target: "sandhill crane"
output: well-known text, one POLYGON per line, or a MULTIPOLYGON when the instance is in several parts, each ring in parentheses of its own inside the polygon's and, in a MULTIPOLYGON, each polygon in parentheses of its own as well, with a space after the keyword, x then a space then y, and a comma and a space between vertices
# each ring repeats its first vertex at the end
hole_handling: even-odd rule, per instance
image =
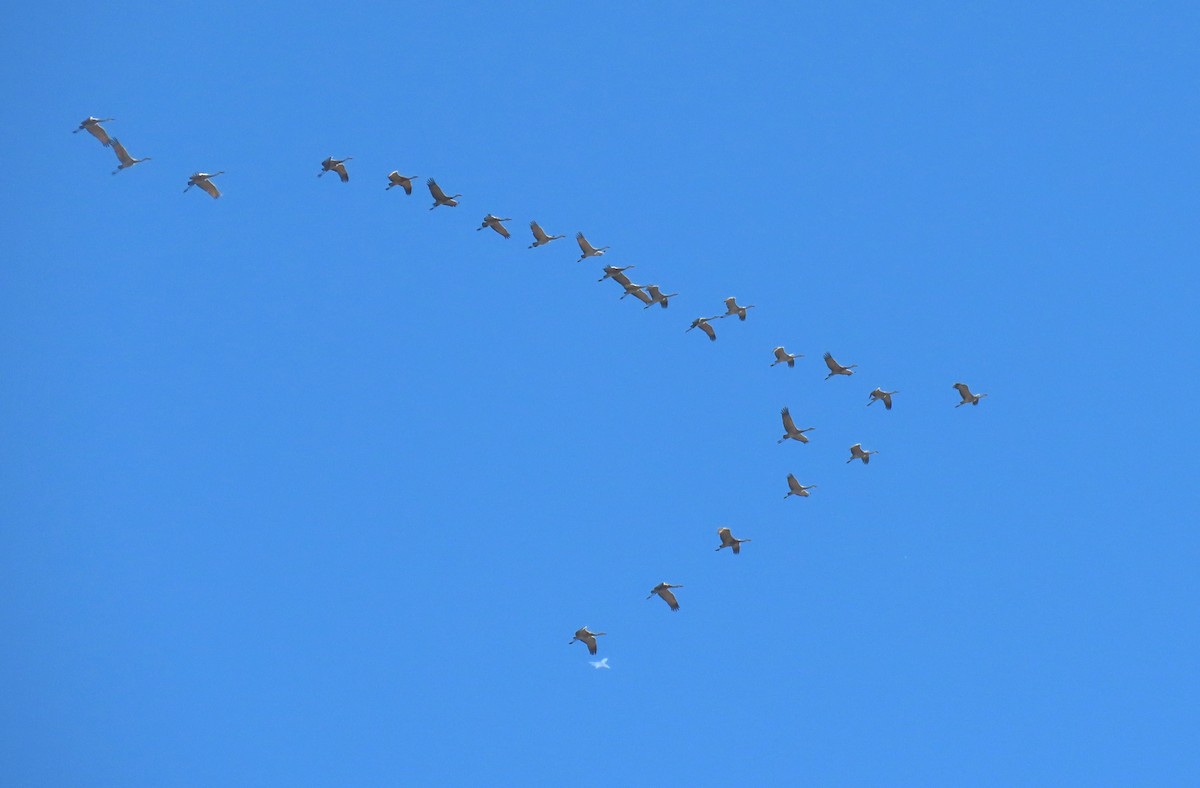
POLYGON ((543 246, 554 240, 564 238, 566 235, 548 235, 536 221, 530 221, 530 227, 535 240, 528 248, 533 248, 543 246))
POLYGON ((955 407, 959 407, 965 404, 978 405, 979 400, 989 395, 985 393, 973 394, 970 390, 966 383, 954 383, 954 387, 963 399, 955 407))
POLYGON ((457 198, 463 195, 457 194, 448 197, 432 177, 427 180, 427 185, 431 194, 435 201, 430 210, 434 209, 440 205, 445 205, 449 207, 454 207, 458 205, 457 198))
POLYGON ((856 364, 845 366, 840 365, 827 351, 824 355, 825 362, 830 370, 830 372, 825 379, 827 380, 835 375, 844 375, 849 376, 854 374, 852 369, 856 367, 856 364))
POLYGON ((318 178, 322 176, 327 172, 332 171, 336 172, 343 183, 348 182, 349 176, 344 163, 352 159, 352 157, 340 160, 336 160, 331 157, 327 157, 321 164, 323 170, 318 174, 318 178))
POLYGON ((746 321, 747 310, 751 308, 756 308, 754 304, 743 306, 739 306, 736 302, 735 297, 728 297, 724 302, 727 307, 727 313, 721 317, 737 315, 741 321, 746 321))
POLYGON ((607 246, 596 249, 587 240, 582 232, 577 232, 576 237, 577 242, 582 252, 579 262, 589 257, 598 256, 602 256, 610 248, 607 246))
POLYGON ((650 300, 644 308, 648 308, 657 303, 664 309, 668 308, 669 299, 678 295, 678 293, 663 294, 658 285, 652 284, 646 287, 650 300))
POLYGON ((864 450, 861 446, 861 444, 856 443, 849 448, 852 457, 845 462, 850 463, 857 459, 861 460, 865 464, 869 464, 869 457, 873 454, 877 454, 878 452, 874 450, 864 450))
POLYGON ((622 272, 636 267, 635 265, 619 266, 606 266, 603 269, 605 275, 596 281, 601 282, 608 278, 612 278, 623 286, 629 283, 630 279, 622 272))
POLYGON ((740 544, 752 541, 751 539, 738 539, 732 536, 730 529, 727 527, 721 527, 717 532, 722 544, 715 550, 719 551, 727 547, 731 547, 734 554, 740 554, 740 544))
POLYGON ((623 299, 627 296, 632 295, 639 300, 643 302, 646 306, 650 306, 654 303, 649 295, 642 289, 644 285, 629 282, 623 285, 625 291, 619 299, 623 299))
POLYGON ((129 155, 124 146, 116 138, 112 138, 111 145, 120 163, 117 169, 112 172, 114 175, 124 169, 134 166, 134 165, 151 159, 151 157, 136 159, 129 155))
POLYGON ((115 120, 115 118, 98 118, 90 116, 82 121, 77 129, 72 132, 86 131, 100 141, 103 146, 108 147, 111 141, 106 131, 99 124, 103 122, 107 122, 115 120))
POLYGON ((816 488, 816 485, 804 485, 800 484, 794 475, 789 473, 787 478, 787 482, 789 487, 789 492, 785 495, 785 499, 793 495, 801 497, 809 497, 810 493, 808 491, 816 488))
POLYGON ((510 218, 500 218, 488 213, 485 217, 480 227, 475 229, 478 231, 483 229, 489 227, 506 239, 510 238, 510 232, 503 226, 502 222, 510 221, 510 218))
POLYGON ((402 188, 407 195, 411 195, 412 191, 412 181, 419 176, 401 176, 399 172, 394 170, 387 176, 389 184, 384 190, 389 190, 394 187, 398 186, 402 188))
POLYGON ((569 641, 568 645, 572 644, 577 641, 585 643, 591 655, 596 655, 597 651, 597 644, 596 637, 607 634, 603 632, 592 632, 585 626, 575 632, 573 639, 569 641))
POLYGON ((723 316, 714 316, 712 317, 703 317, 695 319, 685 333, 693 329, 698 328, 708 335, 709 339, 713 341, 717 339, 715 331, 709 322, 723 316))
POLYGON ((804 354, 790 354, 785 350, 783 346, 779 346, 773 349, 775 360, 770 366, 774 366, 781 363, 785 363, 790 367, 794 367, 794 363, 797 358, 802 358, 804 354))
POLYGON ((649 599, 656 595, 660 596, 668 605, 672 611, 679 611, 679 605, 674 595, 669 589, 676 588, 682 588, 682 585, 674 585, 663 582, 655 586, 651 591, 647 599, 649 599))
POLYGON ((884 391, 878 387, 869 394, 869 399, 868 406, 872 405, 876 401, 881 401, 885 404, 885 409, 890 410, 892 407, 892 396, 899 393, 899 391, 884 391))
POLYGON ((782 443, 788 439, 793 439, 803 443, 808 443, 809 439, 803 434, 809 431, 814 431, 813 427, 802 429, 797 428, 791 416, 788 408, 784 407, 781 411, 781 415, 785 433, 776 443, 782 443))
POLYGON ((207 173, 199 172, 195 173, 189 178, 188 185, 183 191, 187 192, 193 185, 203 190, 215 199, 221 196, 220 192, 210 179, 224 173, 222 170, 215 173, 207 173))

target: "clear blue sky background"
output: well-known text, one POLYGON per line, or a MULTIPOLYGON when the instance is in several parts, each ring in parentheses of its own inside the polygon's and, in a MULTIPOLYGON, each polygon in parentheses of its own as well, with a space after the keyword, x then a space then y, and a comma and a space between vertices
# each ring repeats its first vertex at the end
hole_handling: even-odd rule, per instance
POLYGON ((0 113, 7 136, 2 208, 0 577, 2 782, 18 786, 936 784, 1180 783, 1198 779, 1196 432, 1197 9, 1194 3, 832 3, 746 7, 614 2, 592 11, 561 4, 378 4, 45 2, 6 11, 0 113), (629 302, 568 239, 528 251, 527 221, 561 234, 583 230, 637 277, 682 293, 666 312, 629 302), (117 117, 108 129, 147 162, 113 177, 114 156, 74 127, 88 114, 117 117), (383 191, 393 169, 437 178, 463 204, 430 212, 428 192, 383 191), (683 329, 731 295, 756 306, 747 322, 718 321, 716 344, 683 329), (776 445, 782 405, 816 428, 810 445, 776 445), (193 170, 225 170, 222 200, 180 191, 193 170), (599 628, 611 671, 592 670, 573 630, 599 628), (352 156, 350 183, 315 176, 327 155, 352 156), (661 580, 682 584, 680 613, 644 596, 661 580), (739 556, 713 550, 721 524, 754 541, 739 556), (473 230, 487 211, 512 217, 513 240, 473 230), (824 350, 860 367, 855 377, 824 381, 824 350), (955 408, 957 379, 992 395, 977 408, 955 408), (788 471, 819 487, 809 500, 784 499, 788 471), (894 411, 864 406, 874 386, 900 389, 894 411), (776 343, 807 355, 794 369, 768 367, 776 343), (868 467, 842 462, 856 441, 881 452, 868 467))

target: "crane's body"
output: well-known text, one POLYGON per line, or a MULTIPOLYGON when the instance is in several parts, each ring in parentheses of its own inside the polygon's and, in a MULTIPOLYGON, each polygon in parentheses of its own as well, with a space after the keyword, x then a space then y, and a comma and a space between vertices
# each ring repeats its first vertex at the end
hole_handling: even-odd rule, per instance
POLYGON ((656 303, 664 309, 668 308, 669 300, 679 294, 673 293, 666 294, 662 292, 659 286, 655 284, 651 284, 646 287, 650 300, 643 308, 648 308, 656 303))
POLYGON ((184 193, 194 186, 201 189, 215 199, 220 197, 221 193, 211 179, 219 175, 223 174, 223 170, 213 173, 195 172, 189 179, 187 187, 185 187, 184 193))
POLYGON ((718 535, 721 541, 721 545, 715 549, 718 551, 727 547, 731 547, 734 554, 740 554, 740 544, 752 541, 751 539, 738 539, 732 536, 730 529, 727 527, 718 528, 718 535))
POLYGON ((771 367, 785 362, 789 367, 794 367, 796 358, 802 358, 803 354, 791 354, 786 351, 783 346, 779 346, 774 349, 773 353, 776 360, 772 362, 771 367))
POLYGON ((349 178, 348 172, 344 163, 352 159, 352 156, 341 160, 336 160, 331 157, 327 157, 321 164, 322 170, 318 173, 318 177, 322 176, 326 173, 331 171, 337 173, 340 179, 343 183, 348 182, 349 178))
POLYGON ((794 474, 789 473, 787 479, 789 490, 784 499, 793 495, 800 497, 809 497, 809 490, 816 488, 816 485, 804 485, 800 484, 794 474))
POLYGON ((831 370, 825 379, 827 380, 835 375, 841 375, 850 376, 854 374, 853 369, 858 365, 854 364, 844 366, 840 364, 834 359, 830 353, 826 352, 823 357, 827 366, 831 370))
POLYGON ((596 281, 601 282, 610 277, 623 286, 627 285, 631 282, 624 271, 637 267, 635 265, 619 266, 606 266, 603 269, 605 275, 596 281))
POLYGON ((856 443, 849 448, 851 456, 846 462, 849 463, 855 460, 861 460, 863 464, 869 464, 870 456, 879 452, 872 450, 864 450, 860 444, 856 443))
POLYGON ((146 157, 139 159, 132 157, 118 139, 112 138, 111 143, 111 147, 118 159, 119 165, 112 173, 114 175, 123 170, 145 161, 151 160, 151 157, 146 157))
POLYGON ((431 194, 434 199, 434 203, 430 210, 442 205, 450 207, 455 207, 458 205, 457 198, 461 197, 461 194, 456 194, 448 197, 432 177, 427 179, 427 186, 431 194))
POLYGON ((788 408, 784 407, 781 411, 781 416, 785 432, 783 436, 776 443, 782 443, 789 438, 803 443, 808 443, 809 439, 804 433, 816 429, 813 427, 802 429, 797 428, 788 408))
POLYGON ((528 248, 533 248, 543 246, 555 240, 566 237, 563 235, 548 235, 536 221, 530 221, 530 228, 535 240, 528 248))
POLYGON ((481 226, 476 231, 486 228, 490 228, 506 239, 511 238, 509 230, 501 223, 512 220, 509 218, 502 218, 488 213, 483 220, 481 226))
POLYGON ((71 133, 77 133, 80 131, 85 131, 89 133, 99 141, 106 147, 110 146, 111 140, 105 129, 98 124, 103 122, 107 122, 115 120, 115 118, 98 118, 94 116, 90 116, 81 122, 78 128, 71 133))
POLYGON ((711 341, 716 341, 717 337, 715 331, 710 322, 712 320, 717 319, 722 316, 714 316, 712 317, 702 317, 695 319, 685 333, 695 329, 699 329, 705 333, 711 341))
POLYGON ((970 404, 974 406, 978 405, 980 400, 988 395, 985 393, 973 394, 966 384, 960 382, 953 386, 961 396, 961 400, 955 407, 959 407, 965 404, 970 404))
POLYGON ((569 641, 568 645, 572 644, 577 641, 585 643, 591 655, 597 655, 597 644, 596 637, 603 636, 607 633, 601 632, 591 632, 586 625, 575 632, 573 639, 569 641))
POLYGON ((867 404, 869 406, 873 404, 877 401, 883 401, 886 410, 892 409, 892 396, 899 393, 899 391, 885 391, 878 387, 869 393, 869 400, 867 404))
POLYGON ((597 248, 591 245, 582 232, 577 232, 576 239, 582 253, 578 261, 581 261, 589 257, 594 257, 603 256, 609 248, 608 246, 597 248))
POLYGON ((727 297, 724 302, 727 308, 727 312, 721 317, 737 316, 740 321, 745 321, 747 316, 747 311, 752 308, 756 308, 754 304, 743 306, 739 306, 736 301, 736 297, 727 297))
POLYGON ((670 589, 684 587, 681 585, 674 585, 664 582, 655 586, 651 591, 647 599, 649 599, 656 595, 663 599, 668 605, 673 612, 679 610, 679 605, 674 595, 670 589))
POLYGON ((389 190, 397 186, 402 188, 407 195, 411 195, 412 191, 412 181, 419 176, 402 176, 399 172, 394 170, 387 176, 389 183, 385 190, 389 190))

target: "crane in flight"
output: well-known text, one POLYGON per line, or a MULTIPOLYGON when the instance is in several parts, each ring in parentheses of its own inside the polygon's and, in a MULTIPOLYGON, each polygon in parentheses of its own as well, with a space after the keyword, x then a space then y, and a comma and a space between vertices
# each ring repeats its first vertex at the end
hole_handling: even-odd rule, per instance
POLYGON ((879 452, 872 450, 864 450, 858 442, 850 447, 851 458, 845 462, 850 463, 857 459, 862 461, 864 465, 869 463, 870 456, 879 452))
POLYGON ((412 181, 419 176, 402 176, 396 169, 387 175, 389 184, 384 190, 389 190, 397 186, 402 188, 407 195, 411 195, 412 191, 412 181))
POLYGON ((791 354, 786 351, 783 346, 777 346, 773 352, 776 360, 771 365, 772 367, 781 363, 785 363, 790 367, 794 367, 795 359, 803 357, 803 354, 791 354))
POLYGON ((816 485, 804 485, 800 484, 794 475, 789 473, 787 478, 787 482, 789 487, 789 492, 785 495, 785 499, 793 495, 801 497, 809 497, 809 489, 816 489, 816 485))
POLYGON ((588 241, 582 232, 577 232, 576 237, 577 242, 582 252, 581 256, 577 261, 582 261, 589 257, 595 257, 602 256, 610 247, 607 246, 598 248, 593 247, 588 241))
POLYGON ((111 173, 115 175, 122 170, 133 166, 144 161, 148 161, 152 157, 146 157, 139 159, 133 158, 118 139, 112 137, 111 144, 112 148, 119 161, 119 166, 111 173))
POLYGON ((185 193, 194 186, 201 189, 215 199, 220 198, 221 192, 210 180, 219 175, 223 174, 223 170, 213 173, 195 172, 189 179, 187 187, 183 190, 185 193))
POLYGON ((679 611, 679 605, 674 595, 670 590, 674 588, 682 588, 682 585, 673 585, 666 582, 661 582, 652 589, 647 599, 649 599, 656 595, 663 599, 668 605, 672 611, 679 611))
POLYGON ((809 438, 803 434, 816 428, 812 427, 801 429, 797 428, 790 414, 789 408, 785 407, 781 410, 781 415, 785 433, 776 443, 782 443, 789 438, 804 443, 809 443, 809 438))
POLYGON ((854 364, 846 366, 841 365, 834 359, 830 353, 826 352, 824 358, 826 364, 831 371, 825 378, 827 380, 835 375, 841 375, 850 376, 854 374, 852 370, 858 365, 854 364))
POLYGON ((739 306, 736 301, 735 297, 727 297, 724 302, 727 308, 727 312, 722 317, 732 316, 736 315, 740 321, 745 321, 747 316, 747 311, 752 308, 756 308, 754 304, 743 306, 739 306))
POLYGON ((432 177, 427 179, 427 185, 431 194, 435 201, 430 211, 441 205, 445 205, 449 207, 454 207, 458 205, 457 198, 461 197, 461 194, 456 194, 448 197, 432 177))
POLYGON ((685 333, 689 332, 693 329, 701 329, 712 341, 716 341, 717 337, 714 329, 709 321, 719 318, 723 316, 713 316, 711 317, 702 317, 695 319, 685 333))
POLYGON ((480 227, 475 229, 478 231, 489 227, 506 239, 510 238, 510 232, 501 223, 512 220, 509 218, 501 218, 488 213, 485 217, 480 227))
POLYGON ((986 393, 974 394, 970 391, 969 387, 965 384, 960 382, 954 384, 953 388, 957 390, 962 399, 955 407, 959 407, 965 404, 978 405, 980 400, 988 395, 986 393))
POLYGON ((740 554, 740 544, 752 541, 751 539, 738 539, 732 536, 730 529, 727 527, 718 528, 718 535, 721 541, 721 545, 715 549, 718 551, 727 547, 731 547, 734 554, 740 554))
POLYGON ((530 221, 530 227, 535 240, 528 248, 533 248, 543 246, 554 240, 564 238, 564 235, 548 235, 536 221, 530 221))
POLYGON ((100 141, 102 145, 106 147, 110 146, 111 140, 105 129, 98 124, 115 120, 115 118, 99 118, 90 116, 81 122, 78 128, 71 133, 86 131, 100 141))
POLYGON ((883 401, 886 410, 892 409, 892 396, 899 393, 899 391, 885 391, 877 387, 869 395, 869 400, 867 404, 869 406, 873 404, 877 401, 883 401))
POLYGON ((322 163, 322 171, 318 173, 318 177, 322 176, 326 173, 331 171, 336 172, 343 183, 348 182, 349 178, 348 172, 343 163, 352 159, 352 156, 341 160, 336 160, 331 157, 327 157, 322 163))
POLYGON ((587 647, 590 654, 597 655, 597 644, 596 637, 607 634, 603 632, 591 632, 586 625, 575 632, 574 636, 568 645, 578 642, 583 642, 587 647))

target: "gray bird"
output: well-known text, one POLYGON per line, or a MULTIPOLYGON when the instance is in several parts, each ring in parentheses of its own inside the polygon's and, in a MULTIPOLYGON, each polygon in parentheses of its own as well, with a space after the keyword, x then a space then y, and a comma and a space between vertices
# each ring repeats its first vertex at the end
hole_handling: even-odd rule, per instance
POLYGON ((965 404, 978 405, 980 400, 988 395, 985 393, 973 394, 965 383, 956 383, 953 387, 958 391, 962 399, 955 407, 959 407, 965 404))
POLYGON ((803 434, 809 431, 814 431, 813 427, 802 429, 797 428, 791 416, 788 408, 784 407, 781 411, 781 415, 785 433, 776 443, 782 443, 788 439, 793 439, 803 443, 809 442, 809 439, 803 434))

